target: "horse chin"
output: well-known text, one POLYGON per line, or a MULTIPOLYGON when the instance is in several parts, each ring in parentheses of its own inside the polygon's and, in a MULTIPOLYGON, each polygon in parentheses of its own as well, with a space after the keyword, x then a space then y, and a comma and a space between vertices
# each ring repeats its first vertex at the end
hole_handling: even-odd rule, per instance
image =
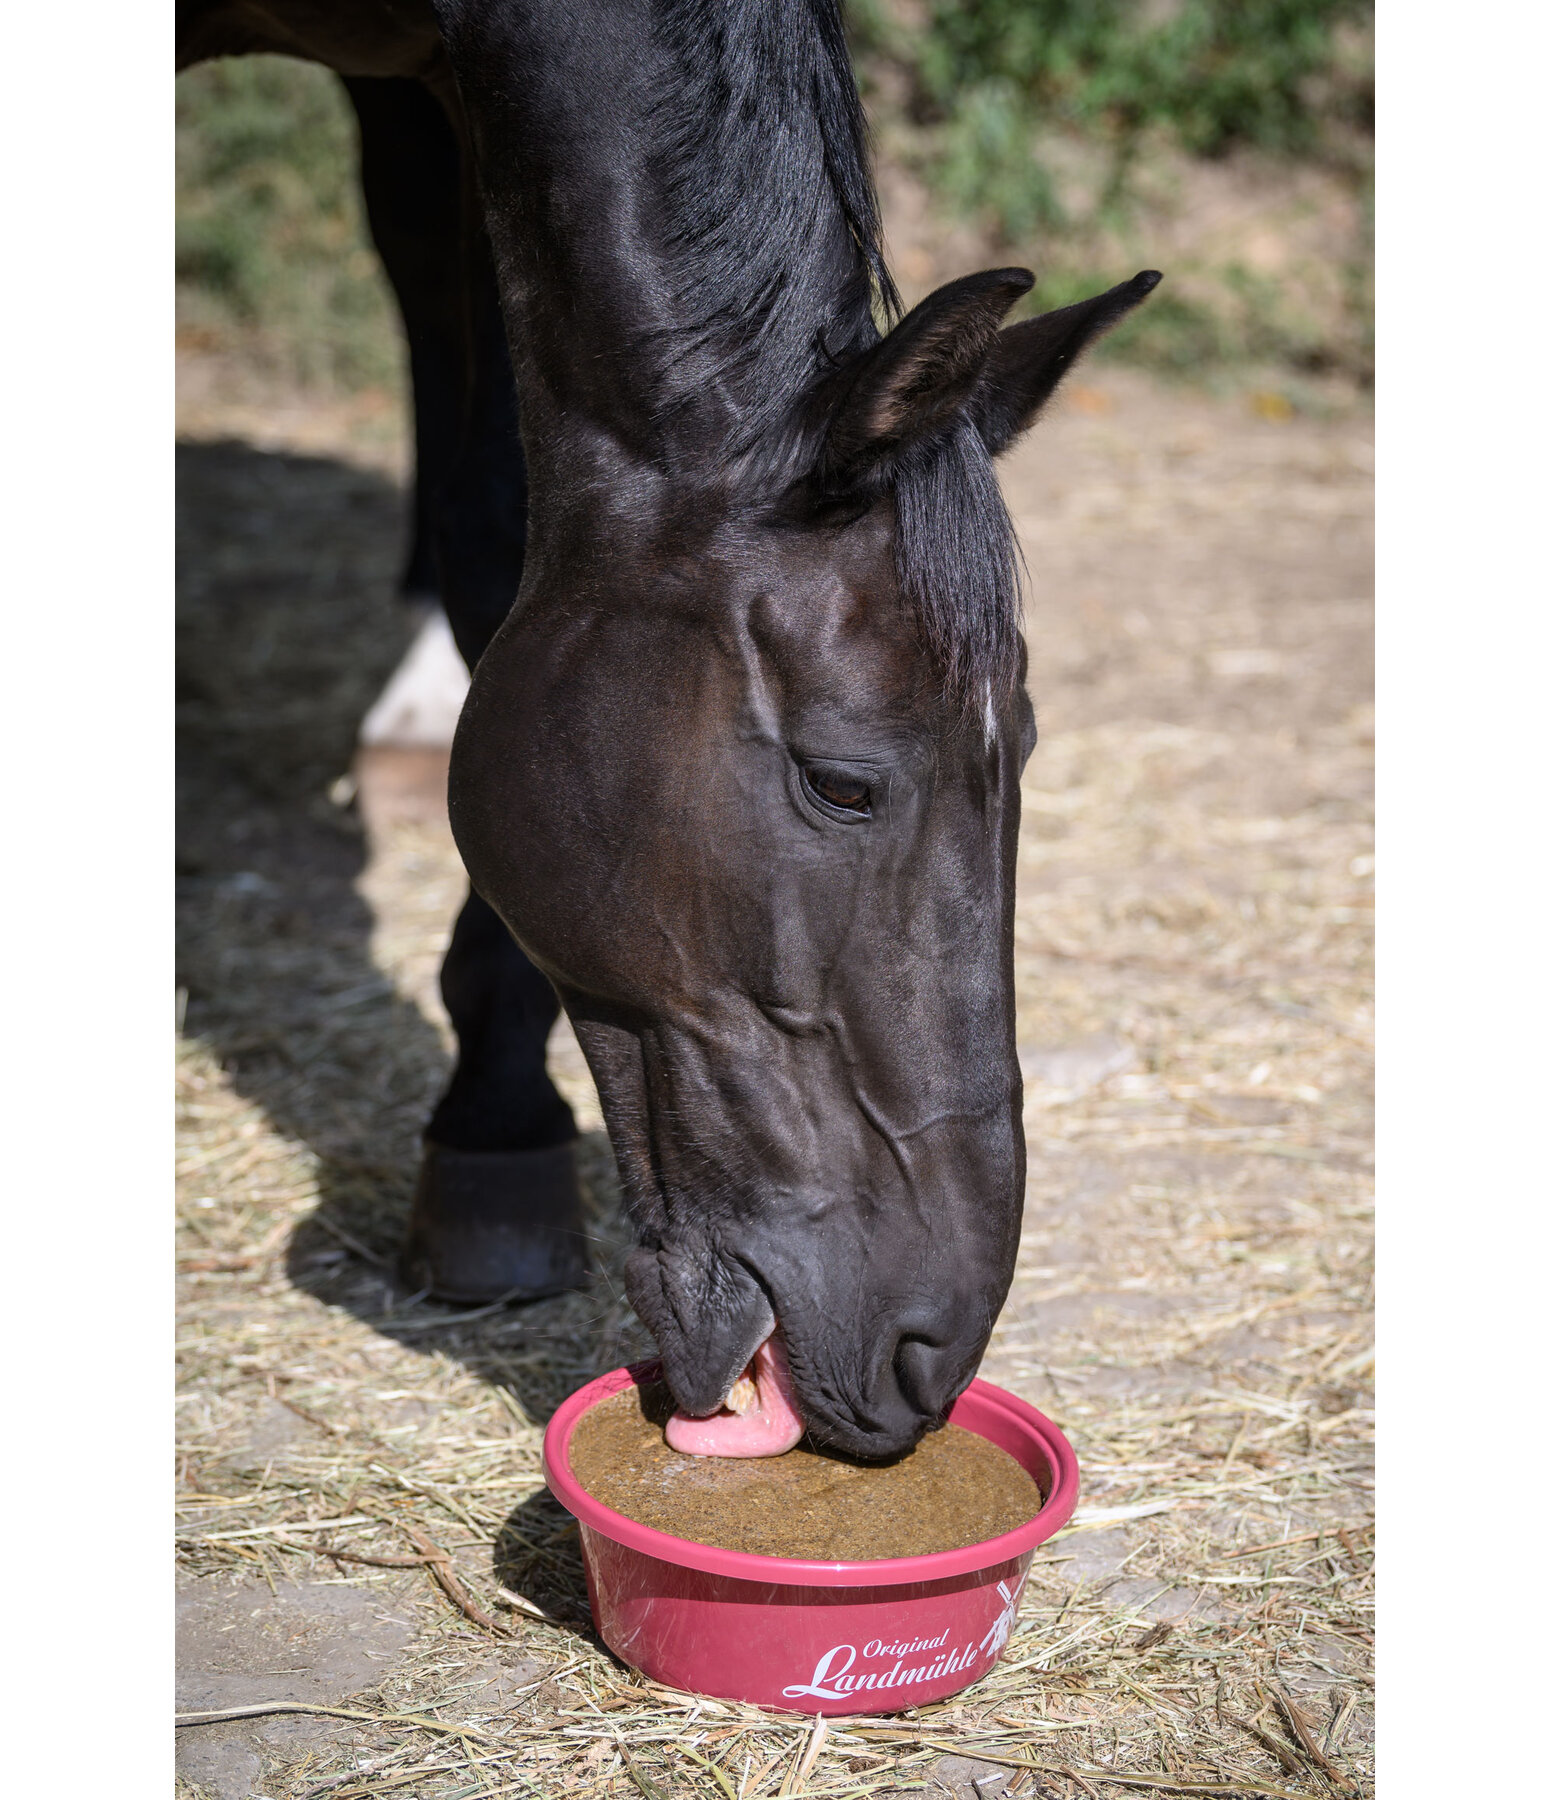
POLYGON ((687 1455, 733 1457, 768 1457, 781 1455, 794 1448, 805 1432, 785 1351, 775 1332, 763 1341, 717 1413, 699 1419, 676 1411, 665 1426, 668 1447, 687 1455))

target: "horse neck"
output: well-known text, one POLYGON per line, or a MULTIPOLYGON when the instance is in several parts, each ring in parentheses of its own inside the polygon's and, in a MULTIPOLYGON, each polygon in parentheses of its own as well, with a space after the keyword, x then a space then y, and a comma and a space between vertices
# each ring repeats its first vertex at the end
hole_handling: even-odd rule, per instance
POLYGON ((443 28, 475 144, 522 401, 536 515, 561 475, 569 491, 619 487, 620 462, 669 476, 719 468, 778 439, 801 394, 830 361, 873 341, 872 281, 885 284, 855 92, 834 0, 583 0, 568 7, 522 0, 495 7, 442 0, 443 28))

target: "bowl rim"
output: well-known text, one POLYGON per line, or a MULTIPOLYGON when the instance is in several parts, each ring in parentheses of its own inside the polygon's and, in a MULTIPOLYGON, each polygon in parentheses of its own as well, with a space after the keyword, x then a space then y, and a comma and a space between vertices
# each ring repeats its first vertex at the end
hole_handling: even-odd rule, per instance
POLYGON ((1068 1522, 1076 1506, 1080 1478, 1075 1452, 1059 1428, 1028 1401, 977 1377, 948 1413, 950 1423, 965 1400, 1000 1412, 1038 1445, 1050 1474, 1050 1486, 1035 1517, 1010 1532, 960 1548, 908 1557, 855 1561, 822 1561, 734 1551, 683 1539, 636 1521, 603 1504, 582 1487, 569 1467, 569 1443, 578 1419, 590 1408, 623 1389, 657 1377, 661 1367, 655 1360, 614 1369, 586 1384, 561 1403, 545 1430, 542 1452, 543 1473, 551 1492, 580 1522, 617 1543, 660 1560, 710 1574, 779 1585, 865 1587, 927 1582, 983 1571, 1016 1559, 1052 1537, 1068 1522))

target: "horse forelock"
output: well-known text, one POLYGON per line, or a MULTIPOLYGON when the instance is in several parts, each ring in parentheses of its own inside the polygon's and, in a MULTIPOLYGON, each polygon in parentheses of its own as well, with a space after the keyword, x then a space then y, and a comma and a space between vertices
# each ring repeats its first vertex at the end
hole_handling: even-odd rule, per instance
POLYGON ((941 672, 949 700, 959 711, 980 713, 989 731, 999 703, 1012 693, 1020 679, 1019 632, 1022 598, 1019 549, 989 454, 974 424, 964 417, 943 437, 904 454, 891 481, 895 511, 894 562, 900 589, 941 672))

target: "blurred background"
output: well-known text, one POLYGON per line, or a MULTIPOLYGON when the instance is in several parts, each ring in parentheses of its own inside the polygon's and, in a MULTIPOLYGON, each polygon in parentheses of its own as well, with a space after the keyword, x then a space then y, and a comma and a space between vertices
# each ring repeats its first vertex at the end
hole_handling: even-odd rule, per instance
MULTIPOLYGON (((1083 1511, 1036 1562, 1004 1673, 932 1723, 962 1751, 902 1774, 971 1800, 1006 1772, 972 1754, 982 1727, 1090 1771, 1039 1793, 1121 1795, 1099 1765, 1137 1770, 1151 1786, 1305 1795, 1371 1791, 1371 303, 1372 23, 1370 7, 1334 0, 852 0, 853 43, 877 144, 886 236, 906 299, 978 266, 1027 262, 1042 310, 1155 265, 1165 284, 1080 370, 1000 472, 1028 566, 1028 639, 1041 739, 1024 781, 1014 963, 1030 1167, 1019 1269, 983 1369, 1057 1418, 1083 1461, 1083 1511)), ((575 1541, 542 1492, 540 1428, 564 1393, 648 1346, 617 1283, 628 1234, 591 1079, 563 1020, 550 1063, 577 1113, 600 1278, 592 1293, 466 1318, 404 1291, 394 1269, 426 1115, 447 1075, 450 1040, 435 975, 465 884, 444 816, 445 752, 409 751, 368 778, 357 732, 415 628, 395 590, 404 544, 408 438, 400 331, 360 214, 352 114, 330 73, 277 58, 196 67, 177 80, 179 436, 179 1195, 183 1704, 199 1708, 284 1698, 335 1704, 377 1682, 393 1702, 471 1724, 518 1692, 541 1724, 641 1702, 589 1640, 575 1541), (479 1638, 419 1572, 330 1563, 314 1527, 342 1517, 358 1551, 402 1554, 404 1521, 442 1545, 482 1607, 515 1590, 552 1622, 502 1609, 511 1640, 479 1638)), ((371 1722, 270 1717, 180 1734, 186 1800, 378 1791, 330 1785, 396 1743, 371 1722)), ((633 1792, 559 1731, 543 1739, 543 1791, 633 1792)), ((637 1756, 659 1793, 713 1792, 662 1731, 637 1756)), ((753 1738, 760 1796, 790 1771, 778 1720, 753 1738)), ((412 1790, 437 1800, 473 1793, 453 1751, 412 1790)), ((831 1747, 813 1776, 829 1792, 844 1755, 831 1747)))

